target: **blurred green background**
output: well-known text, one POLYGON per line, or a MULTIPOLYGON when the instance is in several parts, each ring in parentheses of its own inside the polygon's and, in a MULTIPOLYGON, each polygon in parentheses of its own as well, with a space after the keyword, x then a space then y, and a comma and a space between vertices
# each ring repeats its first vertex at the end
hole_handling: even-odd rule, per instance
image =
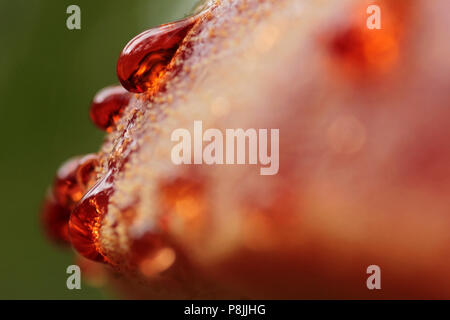
POLYGON ((0 135, 1 139, 0 166, 1 223, 0 238, 0 299, 90 299, 115 298, 112 293, 94 289, 82 283, 82 290, 67 290, 66 285, 66 267, 73 263, 73 253, 56 248, 48 243, 40 229, 39 210, 45 190, 50 184, 57 168, 65 160, 75 155, 98 151, 104 135, 91 124, 88 114, 89 103, 94 94, 101 88, 118 82, 115 73, 116 62, 122 48, 135 35, 147 28, 186 16, 198 0, 95 0, 75 1, 53 0, 0 0, 0 135), (71 3, 81 7, 81 30, 68 30, 66 26, 66 9, 71 3))

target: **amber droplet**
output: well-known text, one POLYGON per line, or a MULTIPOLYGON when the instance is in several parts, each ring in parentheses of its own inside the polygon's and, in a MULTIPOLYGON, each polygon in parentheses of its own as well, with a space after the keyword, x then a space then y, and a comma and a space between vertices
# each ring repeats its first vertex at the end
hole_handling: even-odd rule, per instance
MULTIPOLYGON (((126 129, 116 144, 116 148, 121 145, 120 155, 109 159, 106 163, 108 170, 104 176, 90 189, 76 205, 71 214, 69 222, 69 236, 72 244, 79 254, 86 258, 99 262, 112 263, 105 255, 102 251, 100 242, 100 231, 103 218, 107 214, 109 202, 111 197, 115 193, 114 183, 117 173, 121 172, 128 160, 130 155, 135 149, 131 148, 132 144, 127 142, 129 134, 128 129, 134 126, 136 119, 136 114, 130 119, 126 129)), ((79 172, 79 180, 84 182, 84 176, 81 169, 79 172)))
POLYGON ((69 224, 69 233, 71 242, 74 248, 84 257, 99 262, 105 262, 107 261, 101 252, 98 242, 101 220, 107 211, 109 199, 113 192, 113 188, 110 173, 103 178, 91 189, 87 193, 75 207, 70 217, 69 224))
POLYGON ((88 190, 89 186, 95 182, 95 170, 99 163, 98 156, 95 154, 88 154, 80 159, 76 172, 76 178, 78 185, 82 188, 84 194, 88 190))
POLYGON ((54 181, 53 192, 58 202, 61 206, 71 210, 75 204, 80 200, 86 190, 87 184, 90 179, 92 179, 95 167, 98 163, 97 156, 93 154, 90 154, 83 157, 75 157, 65 162, 58 171, 54 181))
POLYGON ((78 167, 79 163, 80 157, 76 157, 70 159, 61 165, 57 172, 53 185, 53 193, 58 203, 63 207, 69 208, 73 206, 73 204, 80 200, 82 196, 82 191, 80 187, 77 182, 76 175, 76 171, 78 167))
POLYGON ((50 240, 56 244, 63 245, 67 245, 70 243, 68 233, 68 223, 70 215, 70 210, 60 205, 55 198, 51 190, 50 190, 47 195, 43 203, 41 221, 44 230, 47 236, 50 240))
POLYGON ((68 223, 71 211, 93 181, 95 177, 95 168, 98 164, 98 159, 96 154, 89 154, 85 156, 73 158, 67 161, 60 167, 54 180, 53 186, 46 195, 41 213, 41 218, 43 227, 48 237, 54 242, 58 244, 69 244, 68 223))
POLYGON ((99 91, 92 100, 90 111, 90 116, 94 124, 101 129, 110 132, 121 116, 124 109, 128 104, 131 96, 130 93, 120 86, 109 86, 99 91))
POLYGON ((129 91, 139 93, 158 87, 158 81, 166 67, 169 64, 186 35, 198 19, 199 15, 156 27, 143 32, 132 39, 125 47, 119 57, 117 65, 117 75, 122 85, 129 91))

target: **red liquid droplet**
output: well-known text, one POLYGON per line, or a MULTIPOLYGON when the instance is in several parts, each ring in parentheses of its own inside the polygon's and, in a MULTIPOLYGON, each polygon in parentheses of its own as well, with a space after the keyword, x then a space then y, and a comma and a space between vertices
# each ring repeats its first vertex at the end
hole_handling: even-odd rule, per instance
POLYGON ((110 132, 119 119, 124 109, 128 105, 131 95, 122 86, 110 86, 99 91, 95 96, 91 104, 90 112, 90 116, 94 124, 101 129, 110 132))
POLYGON ((117 173, 121 172, 131 153, 135 150, 131 143, 127 143, 129 129, 135 126, 136 114, 130 120, 126 129, 118 140, 115 147, 124 146, 119 158, 114 157, 107 162, 109 169, 105 176, 96 183, 84 196, 78 203, 72 211, 69 222, 69 237, 74 248, 83 256, 88 259, 100 262, 110 262, 102 251, 99 243, 100 229, 103 217, 107 214, 109 201, 115 190, 113 184, 117 173))
MULTIPOLYGON (((117 67, 117 73, 122 86, 129 91, 140 93, 159 86, 157 80, 170 62, 186 35, 197 20, 198 16, 189 18, 145 31, 134 38, 126 45, 118 60, 117 67)), ((69 235, 73 246, 83 257, 100 262, 109 262, 102 252, 99 243, 99 234, 102 220, 108 209, 109 200, 114 192, 113 182, 116 173, 121 171, 133 149, 128 145, 122 152, 122 159, 112 159, 108 161, 109 171, 78 203, 72 211, 69 222, 69 235)), ((129 101, 122 100, 124 96, 124 92, 116 88, 107 88, 97 94, 91 106, 91 117, 96 125, 107 130, 116 122, 122 111, 129 101)), ((126 144, 125 135, 127 128, 116 146, 126 144)), ((128 125, 132 127, 136 118, 134 116, 128 125)), ((83 173, 78 180, 83 180, 83 173)))
POLYGON ((125 47, 119 57, 117 65, 117 75, 123 87, 132 92, 141 93, 153 88, 157 88, 159 84, 158 81, 166 67, 169 64, 186 35, 198 19, 198 16, 195 16, 147 30, 138 35, 129 42, 125 47))
POLYGON ((93 154, 90 154, 85 156, 72 158, 64 163, 59 169, 55 178, 53 188, 53 193, 57 201, 61 206, 71 210, 75 204, 81 199, 86 190, 89 180, 93 178, 94 170, 98 163, 97 156, 93 154))
POLYGON ((70 214, 75 205, 81 198, 94 178, 95 167, 98 165, 97 155, 90 154, 83 157, 75 157, 65 162, 58 171, 54 181, 53 187, 46 196, 42 210, 42 223, 49 238, 58 244, 69 244, 69 239, 67 226, 69 220, 70 214))
POLYGON ((70 217, 69 224, 69 231, 70 239, 74 248, 83 256, 89 259, 100 262, 106 262, 107 260, 101 252, 98 243, 99 231, 101 224, 101 220, 107 211, 109 199, 113 192, 111 177, 110 173, 103 178, 90 190, 86 194, 82 199, 75 207, 70 217))
POLYGON ((85 193, 95 180, 95 169, 99 164, 98 156, 95 154, 88 154, 80 159, 79 164, 76 171, 76 179, 79 186, 83 189, 83 193, 85 193))
POLYGON ((53 243, 60 245, 69 245, 70 242, 68 232, 68 223, 70 215, 70 211, 59 204, 56 200, 51 190, 46 197, 43 204, 42 213, 41 219, 42 225, 47 236, 53 243))
POLYGON ((76 175, 76 171, 78 167, 79 163, 80 157, 76 157, 71 159, 67 161, 58 169, 57 174, 54 180, 53 189, 53 193, 57 201, 62 207, 69 208, 73 206, 76 202, 80 200, 83 194, 81 189, 77 182, 76 175))

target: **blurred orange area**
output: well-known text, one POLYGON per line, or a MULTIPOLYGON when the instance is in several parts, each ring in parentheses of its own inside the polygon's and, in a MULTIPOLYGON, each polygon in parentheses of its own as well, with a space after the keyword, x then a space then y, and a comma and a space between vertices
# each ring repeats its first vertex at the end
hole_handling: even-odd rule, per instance
POLYGON ((367 3, 356 7, 352 18, 341 25, 337 26, 337 30, 329 38, 329 46, 331 54, 337 59, 338 67, 344 72, 350 75, 360 77, 379 75, 388 72, 395 64, 399 58, 399 47, 402 40, 403 30, 406 26, 408 17, 409 5, 409 1, 399 1, 395 4, 391 1, 382 1, 378 7, 379 11, 368 11, 367 3), (380 23, 380 28, 368 28, 373 19, 379 19, 380 23), (380 15, 374 16, 379 12, 380 15))

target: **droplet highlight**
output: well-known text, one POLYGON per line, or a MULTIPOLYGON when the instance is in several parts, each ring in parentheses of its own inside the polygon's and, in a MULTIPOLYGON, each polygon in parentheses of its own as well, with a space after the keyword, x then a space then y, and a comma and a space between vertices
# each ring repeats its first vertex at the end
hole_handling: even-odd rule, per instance
POLYGON ((52 186, 49 190, 44 201, 41 212, 41 222, 48 238, 56 244, 68 245, 70 241, 68 233, 68 223, 71 211, 95 179, 95 169, 98 164, 98 159, 96 154, 89 154, 85 156, 75 157, 65 162, 58 170, 52 186))
POLYGON ((123 87, 129 91, 137 93, 142 93, 152 89, 157 89, 160 84, 159 80, 162 76, 167 66, 170 62, 189 31, 198 19, 199 15, 175 22, 159 26, 145 31, 133 38, 125 47, 119 57, 117 64, 117 73, 119 80, 123 87))
POLYGON ((129 103, 131 97, 130 93, 120 86, 109 86, 99 91, 92 100, 90 110, 90 118, 97 127, 110 133, 120 118, 125 108, 129 103))
POLYGON ((102 253, 98 242, 101 223, 103 217, 107 210, 109 199, 113 192, 112 182, 109 174, 102 178, 93 188, 92 187, 75 207, 71 214, 69 222, 69 234, 72 245, 83 257, 100 262, 108 262, 102 253))

